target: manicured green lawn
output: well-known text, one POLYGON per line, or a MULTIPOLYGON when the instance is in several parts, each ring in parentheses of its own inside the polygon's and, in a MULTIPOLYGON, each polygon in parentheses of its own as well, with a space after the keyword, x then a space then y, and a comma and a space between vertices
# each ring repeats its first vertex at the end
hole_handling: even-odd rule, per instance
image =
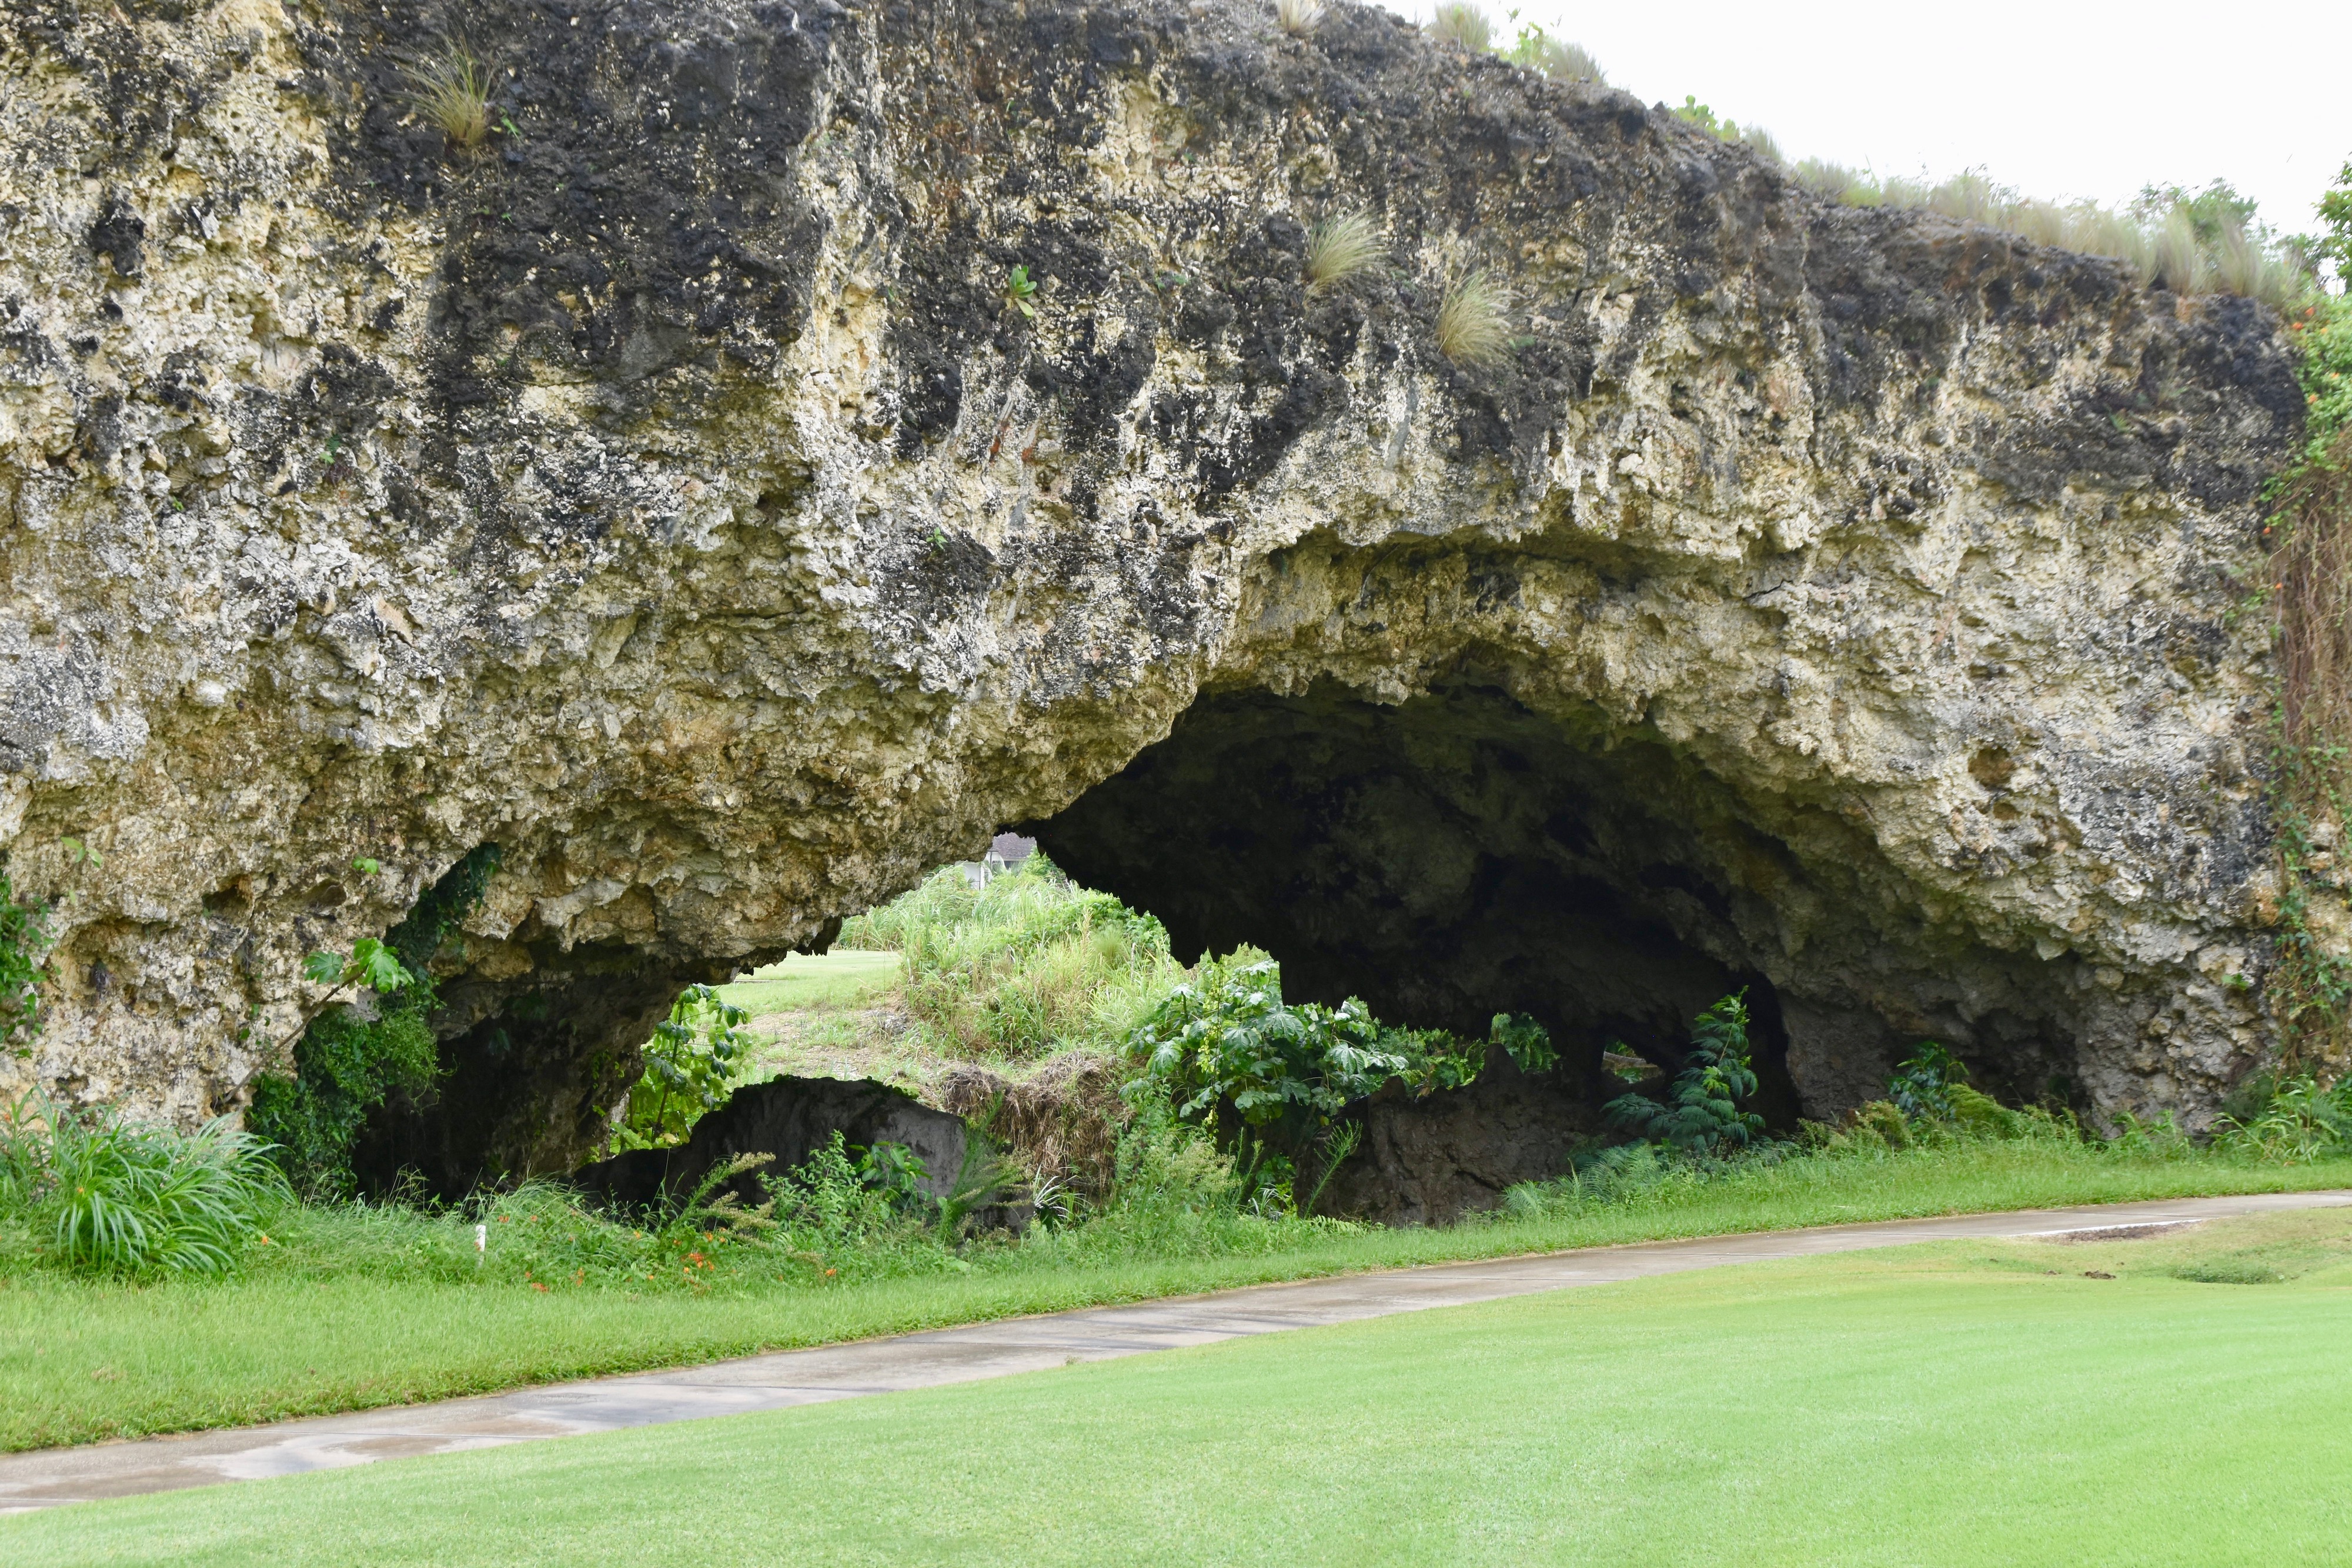
POLYGON ((898 953, 837 948, 824 955, 796 955, 752 972, 749 980, 719 988, 723 999, 757 1015, 819 1007, 847 1006, 887 987, 901 970, 902 959, 898 953))
POLYGON ((1357 1270, 1675 1237, 2140 1197, 2352 1186, 2352 1161, 2284 1169, 2201 1159, 2152 1162, 2046 1144, 1989 1144, 1874 1158, 1804 1160, 1558 1213, 1434 1230, 1356 1230, 1234 1219, 1145 1230, 1108 1223, 1021 1246, 908 1262, 931 1271, 824 1281, 722 1273, 706 1292, 556 1287, 544 1294, 512 1278, 472 1276, 470 1227, 453 1220, 383 1225, 383 1240, 353 1241, 327 1219, 312 1239, 289 1230, 243 1280, 118 1285, 32 1269, 0 1276, 0 1448, 19 1448, 360 1408, 1032 1312, 1357 1270))
POLYGON ((2351 1218, 2295 1216, 2213 1227, 2203 1251, 2267 1258, 2287 1282, 2240 1286, 2184 1281, 2181 1244, 1952 1244, 1729 1269, 1243 1341, 977 1385, 0 1519, 0 1559, 30 1563, 861 1563, 1934 1564, 1940 1568, 2027 1564, 2342 1564, 2352 1539, 2352 1357, 2351 1218))

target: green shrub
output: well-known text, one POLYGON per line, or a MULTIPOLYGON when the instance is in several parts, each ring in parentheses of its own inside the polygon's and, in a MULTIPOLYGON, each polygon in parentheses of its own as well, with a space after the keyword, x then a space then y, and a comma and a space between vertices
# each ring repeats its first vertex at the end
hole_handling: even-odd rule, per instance
POLYGON ((1040 853, 1032 853, 1020 868, 974 888, 959 867, 945 868, 892 903, 845 923, 839 946, 902 954, 901 987, 918 1046, 947 1058, 1024 1062, 1078 1049, 1111 1055, 1183 975, 1169 953, 1164 928, 1150 915, 1131 911, 1111 896, 1075 887, 1040 853))
POLYGON ((1532 1018, 1498 1012, 1490 1022, 1490 1040, 1502 1045, 1516 1066, 1523 1072, 1533 1073, 1550 1071, 1558 1065, 1559 1053, 1546 1029, 1532 1018))
POLYGON ((82 1270, 123 1275, 162 1272, 208 1275, 231 1272, 265 1220, 291 1197, 263 1143, 217 1118, 193 1134, 108 1115, 89 1115, 62 1106, 19 1102, 0 1134, 0 1202, 26 1226, 47 1260, 82 1270))
POLYGON ((1643 1139, 1660 1142, 1677 1149, 1711 1153, 1748 1145, 1763 1127, 1762 1116, 1739 1109, 1739 1103, 1754 1097, 1759 1083, 1750 1065, 1747 1032, 1748 1019, 1742 993, 1722 998, 1693 1019, 1689 1063, 1675 1081, 1664 1104, 1636 1092, 1611 1101, 1603 1110, 1608 1122, 1643 1139))
POLYGON ((1949 1121, 1955 1115, 1951 1089, 1967 1082, 1967 1067, 1937 1042, 1923 1042, 1910 1059, 1899 1063, 1889 1083, 1888 1098, 1907 1117, 1949 1121))
MULTIPOLYGON (((2291 314, 2285 324, 2289 340, 2296 351, 2298 373, 2306 399, 2306 444, 2304 460, 2307 465, 2326 462, 2329 447, 2338 434, 2352 425, 2352 293, 2311 298, 2291 314)), ((2352 271, 2352 262, 2339 262, 2339 266, 2352 271)))
POLYGON ((1170 1082, 1179 1115, 1192 1119, 1228 1108, 1244 1125, 1294 1147, 1320 1133, 1347 1103, 1370 1093, 1409 1065, 1403 1054, 1384 1048, 1381 1028, 1360 1001, 1350 998, 1335 1009, 1312 1003, 1291 1006, 1282 998, 1279 964, 1257 949, 1243 947, 1223 958, 1206 961, 1137 1030, 1130 1042, 1151 1073, 1170 1082))

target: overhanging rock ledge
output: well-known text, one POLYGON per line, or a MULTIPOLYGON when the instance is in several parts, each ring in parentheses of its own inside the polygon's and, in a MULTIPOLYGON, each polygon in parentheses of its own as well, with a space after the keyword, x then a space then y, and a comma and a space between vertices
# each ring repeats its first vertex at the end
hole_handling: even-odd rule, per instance
POLYGON ((494 842, 503 866, 443 969, 446 1035, 488 1096, 473 1146, 504 1169, 562 1165, 583 1147, 675 988, 824 940, 833 924, 1020 821, 1202 942, 1263 932, 1300 981, 1445 1022, 1511 991, 1592 1063, 1608 1030, 1664 1031, 1718 982, 1770 991, 1791 1090, 1818 1115, 1870 1093, 1895 1050, 1933 1034, 2006 1092, 2202 1116, 2273 1040, 2263 991, 2277 893, 2260 779, 2268 672, 2260 618, 2232 618, 2261 562, 2255 492, 2297 437, 2301 408, 2273 320, 2250 301, 2144 291, 2114 267, 1939 217, 1824 205, 1772 164, 1612 90, 1551 83, 1347 5, 1303 39, 1240 5, 619 3, 605 6, 30 2, 0 19, 0 844, 19 893, 56 901, 47 1026, 0 1078, 192 1119, 236 1106, 325 1000, 300 959, 384 930, 460 856, 494 842), (467 154, 412 113, 399 60, 448 24, 496 69, 497 132, 467 154), (1448 361, 1432 331, 1448 282, 1483 267, 1516 293, 1509 357, 1489 369, 1448 361), (1354 213, 1380 225, 1384 264, 1311 289, 1302 262, 1315 224, 1354 213))

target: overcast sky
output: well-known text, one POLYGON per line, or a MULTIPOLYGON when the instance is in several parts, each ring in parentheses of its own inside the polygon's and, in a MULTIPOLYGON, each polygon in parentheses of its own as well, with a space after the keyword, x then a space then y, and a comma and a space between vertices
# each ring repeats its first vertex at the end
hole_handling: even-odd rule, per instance
MULTIPOLYGON (((1523 15, 1592 52, 1615 87, 1679 106, 1692 93, 1721 115, 1769 130, 1790 160, 1820 156, 1889 173, 1946 175, 1976 167, 2032 196, 2125 201, 2147 183, 2200 185, 2221 176, 2261 202, 2263 217, 2287 233, 2314 228, 2312 207, 2352 153, 2352 96, 2342 72, 2352 57, 2352 0, 2327 5, 2248 0, 2233 5, 2085 4, 2079 0, 1975 0, 1944 5, 1841 0, 1674 0, 1673 4, 1577 5, 1574 0, 1518 0, 1523 15)), ((1504 0, 1486 0, 1500 35, 1514 32, 1504 0)), ((1391 3, 1402 13, 1425 19, 1431 5, 1391 3)))

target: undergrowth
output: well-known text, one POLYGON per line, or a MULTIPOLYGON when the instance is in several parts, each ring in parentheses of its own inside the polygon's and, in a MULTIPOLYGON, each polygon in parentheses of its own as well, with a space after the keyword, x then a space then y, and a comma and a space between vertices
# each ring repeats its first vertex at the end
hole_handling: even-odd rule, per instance
POLYGON ((26 1098, 0 1117, 0 1252, 74 1270, 128 1276, 161 1273, 219 1275, 234 1271, 267 1221, 290 1204, 292 1197, 263 1143, 217 1119, 192 1134, 26 1098))
POLYGON ((362 988, 359 1000, 330 1004, 312 1021, 292 1051, 293 1073, 257 1075, 246 1127, 273 1146, 279 1164, 306 1193, 331 1198, 352 1191, 352 1147, 371 1113, 396 1096, 423 1103, 434 1093, 440 1071, 437 1043, 429 1020, 438 998, 429 968, 431 959, 480 900, 499 863, 499 849, 486 843, 468 853, 438 880, 380 943, 363 942, 350 956, 313 955, 312 977, 329 984, 362 988))

